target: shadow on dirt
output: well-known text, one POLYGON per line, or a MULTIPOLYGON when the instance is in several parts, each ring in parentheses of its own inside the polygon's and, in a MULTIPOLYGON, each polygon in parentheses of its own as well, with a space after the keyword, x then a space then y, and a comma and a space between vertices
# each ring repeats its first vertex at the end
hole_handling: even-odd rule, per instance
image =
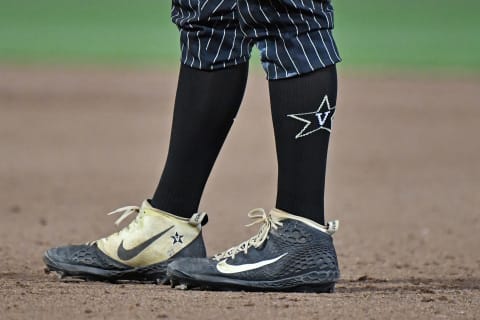
POLYGON ((407 292, 430 293, 435 293, 435 291, 446 290, 480 290, 480 278, 455 278, 449 279, 419 278, 415 277, 400 279, 380 279, 367 276, 363 276, 355 280, 340 280, 336 287, 336 292, 339 293, 376 292, 407 292))

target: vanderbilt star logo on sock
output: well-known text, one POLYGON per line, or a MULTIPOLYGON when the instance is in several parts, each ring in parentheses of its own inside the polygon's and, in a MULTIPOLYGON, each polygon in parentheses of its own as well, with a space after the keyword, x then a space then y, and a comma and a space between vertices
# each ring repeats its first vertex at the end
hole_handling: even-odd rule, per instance
POLYGON ((326 94, 320 105, 316 111, 308 112, 307 113, 289 114, 286 116, 305 123, 305 125, 299 133, 294 137, 297 139, 309 135, 322 129, 331 132, 332 122, 334 117, 335 111, 335 106, 331 106, 327 95, 326 94))

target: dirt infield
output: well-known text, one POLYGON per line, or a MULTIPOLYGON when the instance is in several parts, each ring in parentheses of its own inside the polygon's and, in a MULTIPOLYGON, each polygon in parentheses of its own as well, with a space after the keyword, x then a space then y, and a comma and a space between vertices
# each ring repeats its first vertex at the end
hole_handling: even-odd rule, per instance
MULTIPOLYGON (((341 227, 335 238, 343 276, 335 294, 289 294, 271 293, 185 292, 155 285, 61 282, 53 275, 43 274, 42 252, 50 246, 94 240, 115 230, 112 218, 103 214, 122 205, 137 205, 153 192, 165 158, 177 74, 158 71, 78 70, 0 67, 0 207, 0 319, 274 319, 480 319, 480 145, 478 141, 480 118, 480 79, 437 79, 433 77, 342 75, 327 180, 327 219, 341 219, 341 227)), ((209 212, 211 221, 204 231, 210 255, 237 243, 258 230, 243 228, 248 221, 245 213, 253 207, 271 207, 275 194, 276 166, 266 83, 261 75, 253 74, 250 80, 243 106, 207 186, 201 208, 209 212)))

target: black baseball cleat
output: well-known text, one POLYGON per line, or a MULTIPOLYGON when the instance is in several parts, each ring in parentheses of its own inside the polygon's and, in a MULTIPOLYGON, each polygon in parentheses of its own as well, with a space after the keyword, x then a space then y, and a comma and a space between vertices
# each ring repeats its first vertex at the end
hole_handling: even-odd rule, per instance
POLYGON ((181 257, 206 257, 206 251, 201 232, 202 225, 208 221, 205 213, 194 214, 191 219, 178 217, 154 208, 145 200, 141 207, 131 206, 120 208, 109 214, 123 213, 116 222, 118 226, 126 217, 132 214, 137 214, 136 218, 127 226, 121 230, 107 237, 82 245, 71 245, 48 249, 45 253, 43 259, 47 267, 45 271, 54 271, 62 277, 70 277, 83 279, 115 282, 121 280, 162 283, 167 283, 166 270, 167 264, 181 257))
POLYGON ((167 270, 167 275, 170 279, 172 287, 177 286, 182 289, 197 288, 211 290, 276 291, 299 292, 333 292, 336 282, 340 276, 336 254, 331 236, 338 228, 338 221, 329 222, 327 226, 323 226, 308 219, 293 215, 280 210, 274 209, 267 215, 263 209, 253 209, 248 216, 257 220, 250 225, 263 222, 258 234, 237 246, 210 258, 185 258, 179 259, 169 264, 167 270))

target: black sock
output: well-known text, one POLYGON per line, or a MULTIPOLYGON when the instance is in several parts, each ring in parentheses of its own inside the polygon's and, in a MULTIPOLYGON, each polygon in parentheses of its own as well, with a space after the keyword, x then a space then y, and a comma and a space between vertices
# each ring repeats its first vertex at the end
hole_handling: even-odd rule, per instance
POLYGON ((332 116, 335 110, 337 91, 337 77, 335 65, 297 77, 286 79, 269 81, 270 95, 277 153, 278 167, 278 186, 276 208, 313 220, 324 225, 324 195, 326 163, 332 116))
POLYGON ((181 66, 175 102, 172 128, 169 149, 166 163, 159 183, 151 202, 154 207, 179 216, 189 217, 198 210, 200 200, 204 187, 214 163, 232 124, 241 103, 245 89, 248 72, 248 62, 240 65, 216 71, 203 71, 190 68, 184 65, 181 66))

